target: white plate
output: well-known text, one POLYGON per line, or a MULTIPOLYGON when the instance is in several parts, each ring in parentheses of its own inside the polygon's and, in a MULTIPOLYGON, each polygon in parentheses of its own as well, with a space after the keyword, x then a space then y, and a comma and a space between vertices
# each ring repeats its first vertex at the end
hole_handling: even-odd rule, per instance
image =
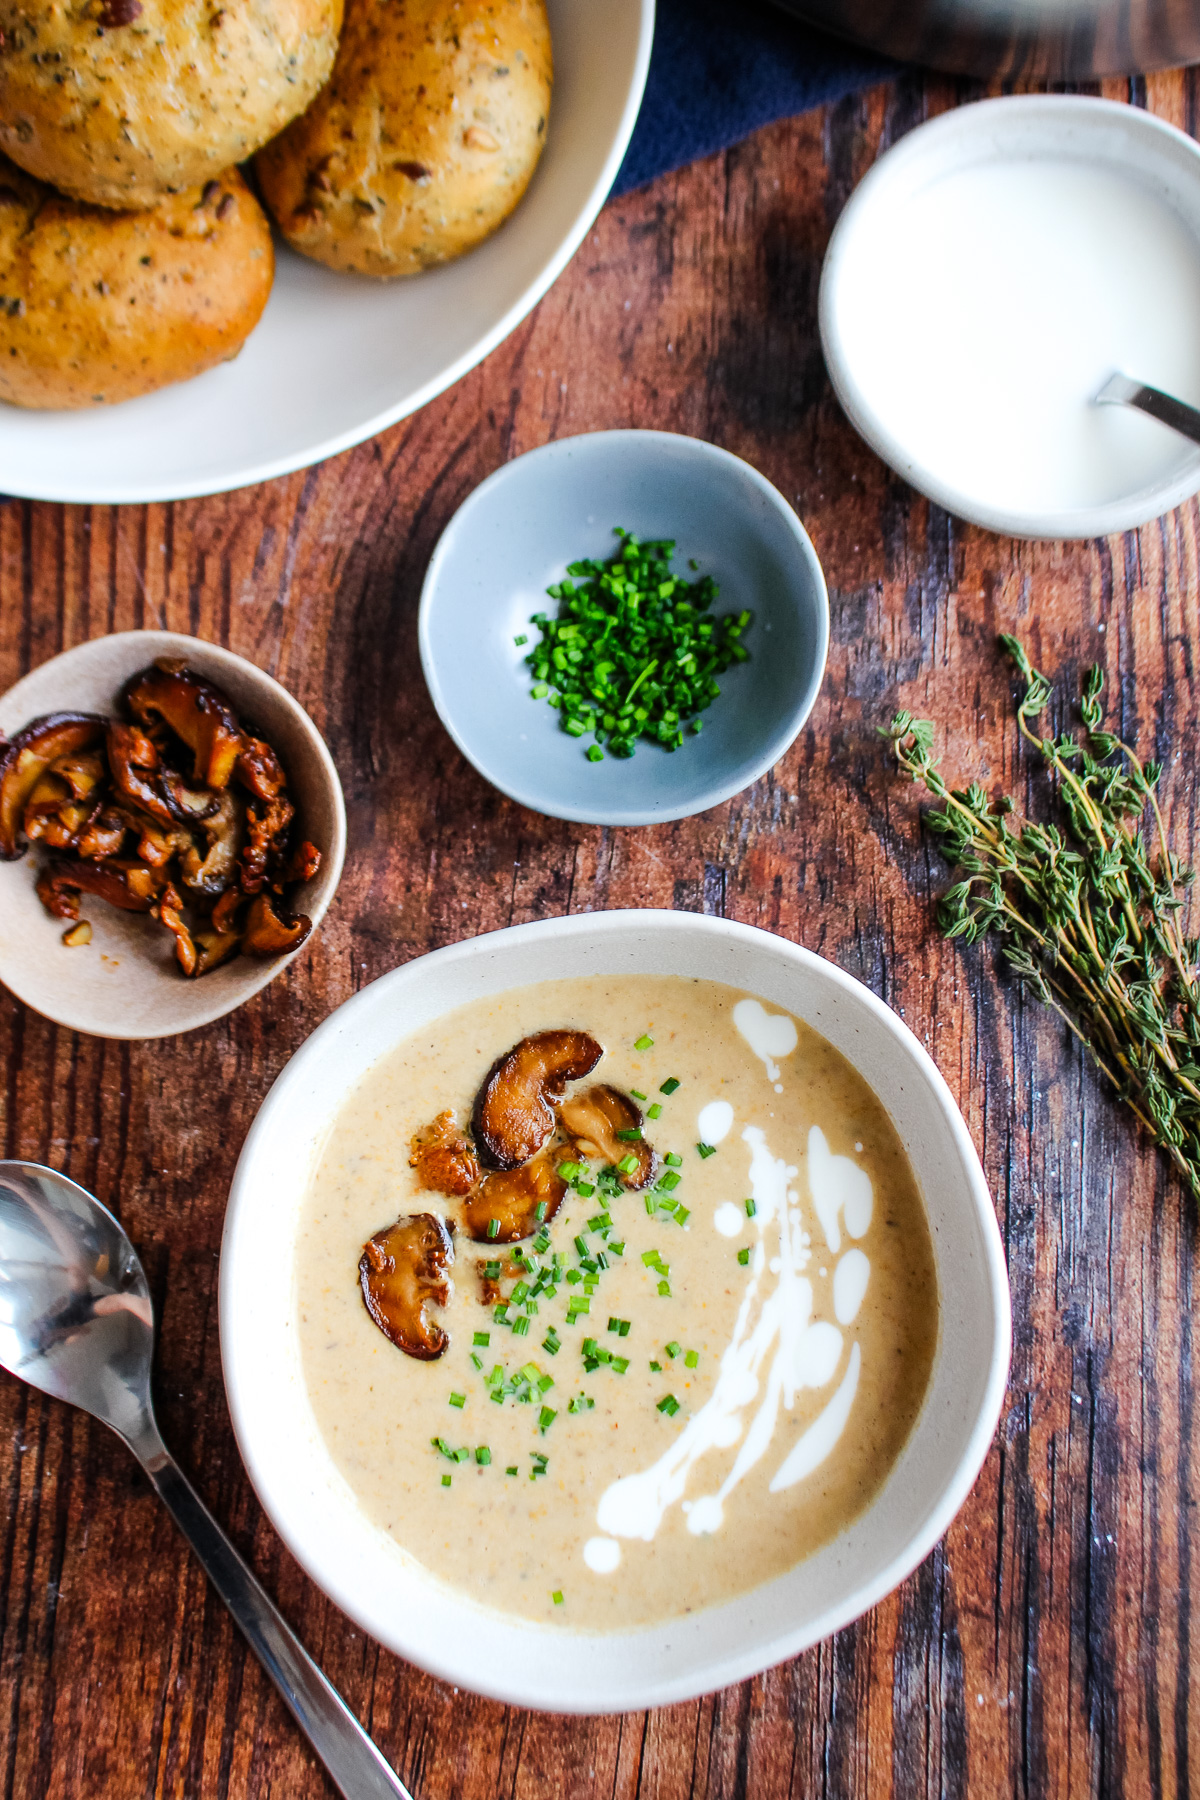
POLYGON ((67 502, 126 503, 173 499, 218 492, 276 477, 345 450, 426 404, 486 356, 517 326, 560 274, 597 216, 619 167, 641 103, 653 34, 654 0, 548 0, 555 73, 547 146, 529 189, 511 218, 478 250, 443 268, 389 283, 336 273, 279 246, 275 286, 263 319, 236 360, 190 381, 123 404, 81 413, 37 413, 0 405, 0 493, 67 502))
POLYGON ((928 1554, 967 1497, 989 1448, 1005 1392, 1012 1324, 1003 1250, 988 1189, 965 1124, 934 1063, 902 1021, 869 990, 826 960, 762 930, 703 915, 646 910, 561 917, 502 930, 420 957, 370 984, 335 1012, 288 1062, 261 1108, 238 1162, 227 1212, 220 1271, 220 1336, 226 1388, 238 1444, 259 1498, 296 1559, 335 1602, 380 1642, 442 1679, 519 1706, 579 1714, 639 1709, 683 1700, 737 1682, 818 1642, 876 1604, 928 1554), (302 1196, 334 1118, 353 1086, 397 1041, 453 1008, 529 982, 597 974, 641 972, 721 981, 791 1011, 829 1039, 864 1076, 888 1111, 917 1175, 931 1230, 939 1284, 940 1332, 929 1388, 911 1436, 880 1492, 845 1531, 785 1574, 726 1604, 638 1630, 598 1634, 545 1627, 484 1609, 430 1575, 361 1509, 321 1437, 305 1385, 297 1336, 294 1256, 302 1196))

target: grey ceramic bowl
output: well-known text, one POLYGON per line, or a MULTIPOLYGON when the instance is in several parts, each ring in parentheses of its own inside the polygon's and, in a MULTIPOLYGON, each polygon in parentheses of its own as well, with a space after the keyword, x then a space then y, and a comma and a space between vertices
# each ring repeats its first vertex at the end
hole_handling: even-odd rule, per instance
POLYGON ((421 662, 434 704, 454 742, 483 776, 514 800, 551 817, 592 824, 636 826, 682 818, 717 805, 761 777, 788 749, 813 707, 823 674, 828 642, 828 596, 820 564, 802 524, 783 496, 747 463, 710 443, 674 434, 622 429, 552 442, 501 467, 469 496, 446 528, 431 560, 422 591, 419 628, 421 662), (529 697, 532 679, 523 659, 539 636, 530 615, 556 607, 544 592, 577 558, 610 556, 618 525, 639 537, 676 539, 676 568, 686 575, 690 557, 720 585, 719 611, 749 608, 755 617, 744 639, 751 658, 721 677, 722 694, 703 716, 703 731, 673 754, 642 740, 633 758, 588 762, 586 744, 563 733, 556 710, 529 697))

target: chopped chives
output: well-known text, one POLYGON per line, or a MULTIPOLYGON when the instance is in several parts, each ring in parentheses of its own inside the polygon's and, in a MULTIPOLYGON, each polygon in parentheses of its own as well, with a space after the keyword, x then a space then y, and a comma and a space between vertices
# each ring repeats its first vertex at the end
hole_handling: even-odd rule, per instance
POLYGON ((757 1208, 754 1198, 747 1198, 745 1201, 745 1210, 747 1218, 752 1218, 756 1216, 757 1208))
POLYGON ((681 1083, 677 1078, 671 1077, 661 1084, 659 1092, 669 1097, 680 1087, 681 1083))
POLYGON ((660 1362, 656 1360, 651 1360, 649 1363, 649 1368, 651 1372, 661 1372, 662 1366, 660 1362))
POLYGON ((501 1228, 499 1219, 495 1218, 490 1218, 486 1228, 486 1235, 489 1240, 493 1240, 498 1237, 501 1228))
POLYGON ((716 1153, 716 1146, 703 1143, 697 1143, 695 1147, 698 1153, 702 1159, 707 1159, 716 1153))
POLYGON ((490 1260, 484 1264, 484 1272, 485 1278, 494 1280, 499 1278, 501 1274, 501 1265, 499 1261, 490 1260))
POLYGON ((452 1392, 449 1397, 449 1403, 453 1408, 462 1409, 465 1405, 466 1395, 456 1392, 452 1392))
POLYGON ((651 1121, 656 1120, 661 1116, 662 1108, 660 1104, 654 1103, 649 1106, 647 1110, 647 1116, 651 1121))
POLYGON ((561 1590, 556 1590, 552 1592, 551 1597, 553 1604, 560 1605, 563 1603, 563 1594, 561 1590))
POLYGON ((470 1460, 471 1453, 469 1447, 463 1447, 456 1449, 453 1453, 453 1458, 456 1463, 462 1463, 470 1460))
POLYGON ((668 1394, 656 1403, 658 1411, 669 1416, 674 1416, 680 1409, 680 1403, 673 1394, 668 1394))
POLYGON ((748 1266, 750 1254, 749 1248, 744 1247, 737 1252, 737 1260, 740 1266, 748 1266))
POLYGON ((535 1219, 540 1224, 545 1220, 548 1209, 548 1203, 545 1201, 540 1201, 535 1208, 535 1219))
POLYGON ((668 1280, 664 1279, 659 1281, 658 1286, 658 1294, 663 1297, 670 1297, 671 1293, 670 1285, 668 1280))
POLYGON ((549 1354, 557 1354, 561 1346, 561 1341, 553 1327, 551 1327, 545 1340, 543 1340, 542 1347, 549 1354))
POLYGON ((667 1153, 664 1160, 670 1168, 675 1169, 682 1167, 682 1158, 673 1153, 667 1153))
POLYGON ((635 1041, 634 1048, 641 1053, 647 1051, 654 1046, 654 1039, 647 1034, 644 1034, 635 1041))
POLYGON ((469 1359, 473 1367, 478 1371, 482 1371, 483 1367, 482 1361, 476 1353, 472 1352, 469 1359))
POLYGON ((599 744, 593 743, 588 749, 586 753, 587 758, 590 762, 595 763, 604 759, 604 753, 599 744))
POLYGON ((699 1358, 698 1353, 694 1350, 688 1350, 684 1356, 685 1366, 689 1369, 695 1369, 698 1365, 699 1358))
POLYGON ((519 1476, 519 1466, 515 1465, 507 1466, 505 1472, 507 1476, 519 1476))
POLYGON ((520 1315, 512 1320, 511 1329, 513 1334, 522 1336, 528 1334, 530 1321, 528 1316, 520 1315))
POLYGON ((632 1097, 643 1102, 647 1100, 648 1096, 640 1091, 632 1088, 630 1091, 632 1097))
POLYGON ((544 1405, 540 1411, 538 1423, 540 1432, 544 1434, 557 1416, 557 1411, 544 1405))
POLYGON ((623 1375, 627 1370, 629 1366, 629 1359, 624 1357, 613 1357, 611 1361, 611 1367, 617 1373, 623 1375))
POLYGON ((626 1142, 637 1142, 643 1139, 643 1129, 639 1126, 618 1130, 613 1134, 618 1140, 626 1142))
POLYGON ((580 1163, 568 1160, 558 1165, 558 1173, 563 1180, 568 1182, 574 1179, 583 1172, 580 1163))
POLYGON ((514 636, 514 644, 519 647, 525 645, 528 641, 528 635, 523 633, 514 636))
POLYGON ((575 1185, 576 1190, 583 1198, 590 1198, 596 1191, 594 1184, 576 1180, 575 1185))
POLYGON ((633 1173, 638 1168, 638 1160, 635 1154, 629 1153, 616 1165, 621 1174, 625 1175, 633 1173))
POLYGON ((690 1216, 690 1210, 680 1204, 677 1204, 674 1211, 675 1223, 681 1227, 685 1225, 690 1216))
POLYGON ((476 1330, 473 1335, 473 1344, 477 1347, 488 1347, 490 1343, 490 1333, 486 1331, 480 1331, 476 1330))
POLYGON ((477 1464, 481 1466, 489 1466, 491 1462, 491 1452, 489 1446, 483 1445, 477 1447, 475 1453, 475 1459, 477 1464))
POLYGON ((681 1352, 681 1345, 675 1340, 668 1342, 665 1346, 666 1354, 673 1360, 679 1356, 681 1352))
POLYGON ((644 1195, 644 1205, 647 1215, 654 1216, 658 1209, 658 1203, 651 1194, 644 1195))
POLYGON ((451 1487, 452 1482, 451 1474, 446 1473, 441 1476, 441 1485, 445 1488, 451 1487))
POLYGON ((625 1248, 624 1240, 617 1242, 609 1242, 606 1249, 612 1254, 618 1256, 623 1256, 625 1248))

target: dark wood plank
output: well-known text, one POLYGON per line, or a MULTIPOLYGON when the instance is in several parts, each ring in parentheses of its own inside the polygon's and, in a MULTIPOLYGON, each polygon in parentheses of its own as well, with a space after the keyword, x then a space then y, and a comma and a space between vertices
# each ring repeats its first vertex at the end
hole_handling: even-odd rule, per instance
MULTIPOLYGON (((0 686, 66 645, 109 630, 157 623, 225 641, 285 680, 326 731, 347 787, 352 849, 336 907, 303 962, 234 1017, 177 1043, 126 1047, 62 1034, 0 992, 3 1151, 61 1165, 117 1208, 143 1251, 162 1322, 157 1385, 163 1431, 215 1511, 418 1795, 635 1800, 783 1800, 783 1796, 1184 1795, 1196 1789, 1200 1753, 1191 1592, 1200 1575, 1192 1305, 1197 1238, 1194 1211, 1054 1024, 1016 994, 987 951, 960 953, 937 938, 930 904, 944 878, 919 830, 916 798, 886 768, 874 730, 899 703, 940 721, 948 766, 1027 792, 995 633, 1015 628, 1068 686, 1091 659, 1105 663, 1123 730, 1167 759, 1168 815, 1179 844, 1196 843, 1200 512, 1194 504, 1135 535, 1082 545, 1018 545, 962 526, 913 495, 856 440, 827 389, 814 322, 819 263, 837 210, 878 152, 917 120, 974 95, 968 86, 913 78, 801 119, 609 206, 552 294, 489 361, 417 417, 315 471, 208 501, 126 509, 11 505, 0 513, 0 686), (726 914, 805 942, 867 981, 919 1031, 960 1099, 993 1184, 1012 1269, 1017 1333, 1008 1408, 979 1484, 945 1541, 901 1591, 838 1638, 736 1690, 646 1716, 566 1722, 480 1702, 410 1670, 358 1633, 304 1578, 263 1520, 236 1454, 222 1394, 216 1326, 216 1271, 224 1199, 240 1141, 273 1077, 316 1022, 363 983, 406 958, 471 933, 553 913, 647 903, 726 914), (789 756, 753 789, 701 818, 649 831, 595 831, 537 818, 499 798, 457 756, 435 720, 417 670, 414 609, 427 556, 455 505, 498 463, 555 435, 626 423, 695 432, 750 458, 798 506, 826 563, 834 616, 829 678, 809 725, 789 756)), ((329 1787, 126 1453, 104 1430, 6 1381, 0 1384, 0 1793, 8 1800, 213 1800, 327 1796, 329 1787)), ((1197 132, 1200 79, 1175 73, 1104 88, 1197 132)))

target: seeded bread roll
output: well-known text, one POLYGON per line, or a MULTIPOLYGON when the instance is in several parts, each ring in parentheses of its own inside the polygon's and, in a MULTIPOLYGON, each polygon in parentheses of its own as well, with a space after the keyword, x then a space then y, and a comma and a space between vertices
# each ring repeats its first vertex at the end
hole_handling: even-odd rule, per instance
POLYGON ((552 81, 552 54, 544 0, 348 0, 341 44, 330 82, 305 113, 257 156, 256 165, 263 196, 292 247, 335 269, 382 277, 412 274, 459 256, 492 233, 516 206, 528 185, 545 140, 552 81))
POLYGON ((0 158, 0 400, 31 409, 78 409, 124 400, 193 376, 236 355, 264 309, 273 279, 273 250, 268 220, 236 170, 190 192, 167 198, 152 210, 118 213, 70 201, 0 158))
POLYGON ((196 186, 246 158, 304 109, 331 73, 341 22, 342 0, 0 0, 0 148, 21 167, 77 199, 115 208, 151 207, 165 194, 196 186))

